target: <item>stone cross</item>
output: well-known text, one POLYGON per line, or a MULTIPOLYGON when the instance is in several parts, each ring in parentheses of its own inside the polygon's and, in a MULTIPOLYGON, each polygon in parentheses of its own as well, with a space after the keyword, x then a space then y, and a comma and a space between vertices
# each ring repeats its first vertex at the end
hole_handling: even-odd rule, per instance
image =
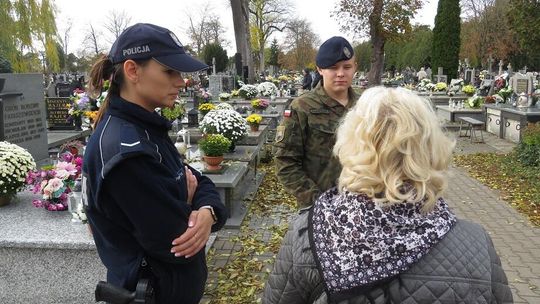
POLYGON ((493 59, 491 54, 490 53, 488 60, 488 74, 491 75, 492 73, 492 69, 493 59))
POLYGON ((216 73, 216 61, 214 56, 212 59, 213 71, 214 76, 216 73))
POLYGON ((469 68, 469 59, 467 58, 465 58, 465 67, 468 68, 469 68))
POLYGON ((501 75, 503 72, 503 66, 504 64, 502 58, 499 63, 499 71, 498 75, 501 75))
POLYGON ((527 72, 527 68, 528 68, 525 64, 524 69, 524 74, 528 73, 527 72))
POLYGON ((511 76, 512 74, 512 67, 511 63, 508 63, 507 67, 508 75, 511 76))

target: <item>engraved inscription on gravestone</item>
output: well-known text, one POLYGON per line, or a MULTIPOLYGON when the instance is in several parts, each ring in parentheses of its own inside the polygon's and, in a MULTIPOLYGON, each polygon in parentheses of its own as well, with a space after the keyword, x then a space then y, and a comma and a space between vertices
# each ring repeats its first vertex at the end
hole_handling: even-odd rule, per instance
POLYGON ((516 84, 515 88, 516 88, 515 92, 518 94, 523 93, 528 93, 528 83, 529 83, 528 79, 516 79, 516 84))
POLYGON ((43 91, 42 84, 43 76, 40 74, 0 74, 0 78, 6 78, 5 90, 0 93, 0 140, 4 140, 18 145, 28 150, 36 160, 40 160, 45 159, 48 155, 47 151, 48 147, 46 128, 45 111, 45 105, 43 101, 43 91))
POLYGON ((74 130, 74 125, 66 119, 69 117, 68 108, 72 102, 70 98, 62 97, 50 97, 46 99, 47 113, 47 117, 48 129, 53 130, 74 130))

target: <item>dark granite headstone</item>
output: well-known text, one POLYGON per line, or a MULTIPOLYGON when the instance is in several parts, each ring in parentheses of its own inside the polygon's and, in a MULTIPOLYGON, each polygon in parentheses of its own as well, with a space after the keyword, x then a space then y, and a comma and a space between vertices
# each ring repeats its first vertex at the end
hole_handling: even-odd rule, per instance
POLYGON ((71 103, 70 98, 66 97, 51 97, 46 99, 47 116, 48 130, 74 130, 75 128, 72 122, 68 122, 68 118, 69 116, 68 111, 68 107, 71 103))
POLYGON ((18 145, 28 150, 36 160, 42 160, 48 157, 48 147, 46 129, 46 115, 42 83, 44 77, 40 74, 0 74, 0 78, 6 79, 4 90, 0 94, 0 117, 2 118, 0 122, 0 141, 7 141, 18 145))

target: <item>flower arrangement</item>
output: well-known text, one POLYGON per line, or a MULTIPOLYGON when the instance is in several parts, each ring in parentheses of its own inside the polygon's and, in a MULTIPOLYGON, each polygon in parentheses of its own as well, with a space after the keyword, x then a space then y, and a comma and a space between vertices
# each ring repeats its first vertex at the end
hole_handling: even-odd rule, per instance
POLYGON ((444 82, 440 82, 436 84, 435 83, 434 91, 440 92, 448 90, 447 89, 447 84, 444 82))
POLYGON ((269 101, 264 99, 255 99, 251 101, 251 106, 255 109, 262 110, 266 109, 269 105, 269 101))
POLYGON ((198 145, 201 151, 207 156, 214 157, 221 156, 228 151, 231 144, 231 140, 220 134, 209 134, 198 142, 198 145))
POLYGON ((100 95, 96 100, 96 107, 99 108, 105 99, 108 93, 108 90, 110 86, 110 82, 109 80, 105 80, 103 84, 102 91, 100 95))
POLYGON ((486 96, 484 102, 487 104, 491 103, 495 103, 496 101, 496 97, 492 95, 490 96, 486 96))
POLYGON ((231 93, 231 97, 238 97, 239 95, 239 90, 232 90, 231 93))
POLYGON ((233 142, 236 142, 247 135, 247 128, 245 119, 237 112, 233 110, 216 110, 208 113, 200 123, 200 128, 203 133, 208 134, 222 134, 233 142))
POLYGON ((251 99, 255 98, 258 94, 259 93, 257 87, 253 85, 247 84, 245 84, 241 86, 239 90, 239 94, 242 98, 247 99, 251 99))
POLYGON ((215 109, 218 110, 234 110, 233 106, 227 103, 223 102, 224 103, 219 103, 216 107, 215 109))
POLYGON ((207 91, 203 88, 200 88, 199 91, 199 97, 202 101, 204 103, 209 103, 211 101, 212 95, 212 94, 207 91))
POLYGON ((89 108, 90 104, 90 97, 83 91, 75 90, 74 94, 70 97, 71 101, 71 102, 68 106, 68 112, 69 116, 68 119, 70 122, 74 120, 73 119, 77 117, 81 117, 88 108, 89 108))
POLYGON ((471 85, 466 85, 462 88, 462 92, 463 92, 468 95, 472 96, 476 91, 475 87, 471 85))
POLYGON ((214 104, 210 103, 203 103, 199 105, 198 109, 202 114, 206 114, 210 111, 215 109, 217 107, 214 104))
POLYGON ((472 108, 477 108, 481 107, 484 102, 484 98, 480 96, 476 96, 468 99, 466 103, 467 107, 472 108))
POLYGON ((257 89, 260 95, 268 97, 273 95, 277 95, 278 89, 274 83, 270 82, 262 82, 264 83, 260 83, 257 87, 257 89))
POLYGON ((258 125, 260 124, 262 120, 262 116, 258 114, 250 114, 246 119, 247 123, 251 125, 258 125))
POLYGON ((291 79, 286 75, 280 75, 279 77, 278 75, 278 80, 282 82, 287 82, 291 79))
POLYGON ((25 149, 15 144, 4 141, 0 141, 0 195, 12 197, 19 191, 23 189, 25 185, 25 179, 28 172, 35 169, 36 164, 31 154, 25 149))
POLYGON ((41 170, 35 170, 28 172, 26 179, 26 183, 31 186, 32 192, 41 194, 41 199, 37 199, 32 202, 34 206, 40 208, 42 207, 49 211, 60 211, 67 210, 68 206, 68 195, 70 192, 81 172, 82 158, 69 152, 65 152, 60 157, 59 162, 55 165, 46 166, 41 168, 41 170))
POLYGON ((230 100, 230 99, 232 95, 230 93, 226 93, 226 92, 224 93, 220 93, 219 96, 219 100, 222 101, 226 101, 230 100))
POLYGON ((512 95, 513 91, 511 87, 503 87, 505 88, 501 88, 497 93, 504 101, 504 102, 512 95))
POLYGON ((181 117, 185 114, 185 103, 182 99, 177 99, 174 104, 172 108, 162 108, 161 111, 162 116, 171 121, 181 117))
POLYGON ((416 88, 417 90, 422 92, 430 90, 433 85, 429 79, 425 78, 418 83, 418 84, 416 88))
POLYGON ((95 121, 96 117, 97 119, 98 111, 85 111, 84 114, 84 116, 90 119, 91 121, 95 121))

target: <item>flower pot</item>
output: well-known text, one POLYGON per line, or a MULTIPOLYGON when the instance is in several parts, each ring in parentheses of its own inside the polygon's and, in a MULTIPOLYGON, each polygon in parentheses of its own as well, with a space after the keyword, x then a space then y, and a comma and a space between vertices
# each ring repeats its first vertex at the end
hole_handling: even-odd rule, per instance
POLYGON ((259 130, 259 124, 250 124, 250 128, 252 132, 258 132, 259 130))
POLYGON ((203 156, 203 158, 207 165, 206 166, 207 170, 211 171, 220 170, 221 168, 221 166, 220 165, 224 158, 223 156, 218 156, 214 157, 208 156, 203 156))
POLYGON ((11 201, 12 197, 11 195, 0 195, 0 207, 8 205, 11 201))

